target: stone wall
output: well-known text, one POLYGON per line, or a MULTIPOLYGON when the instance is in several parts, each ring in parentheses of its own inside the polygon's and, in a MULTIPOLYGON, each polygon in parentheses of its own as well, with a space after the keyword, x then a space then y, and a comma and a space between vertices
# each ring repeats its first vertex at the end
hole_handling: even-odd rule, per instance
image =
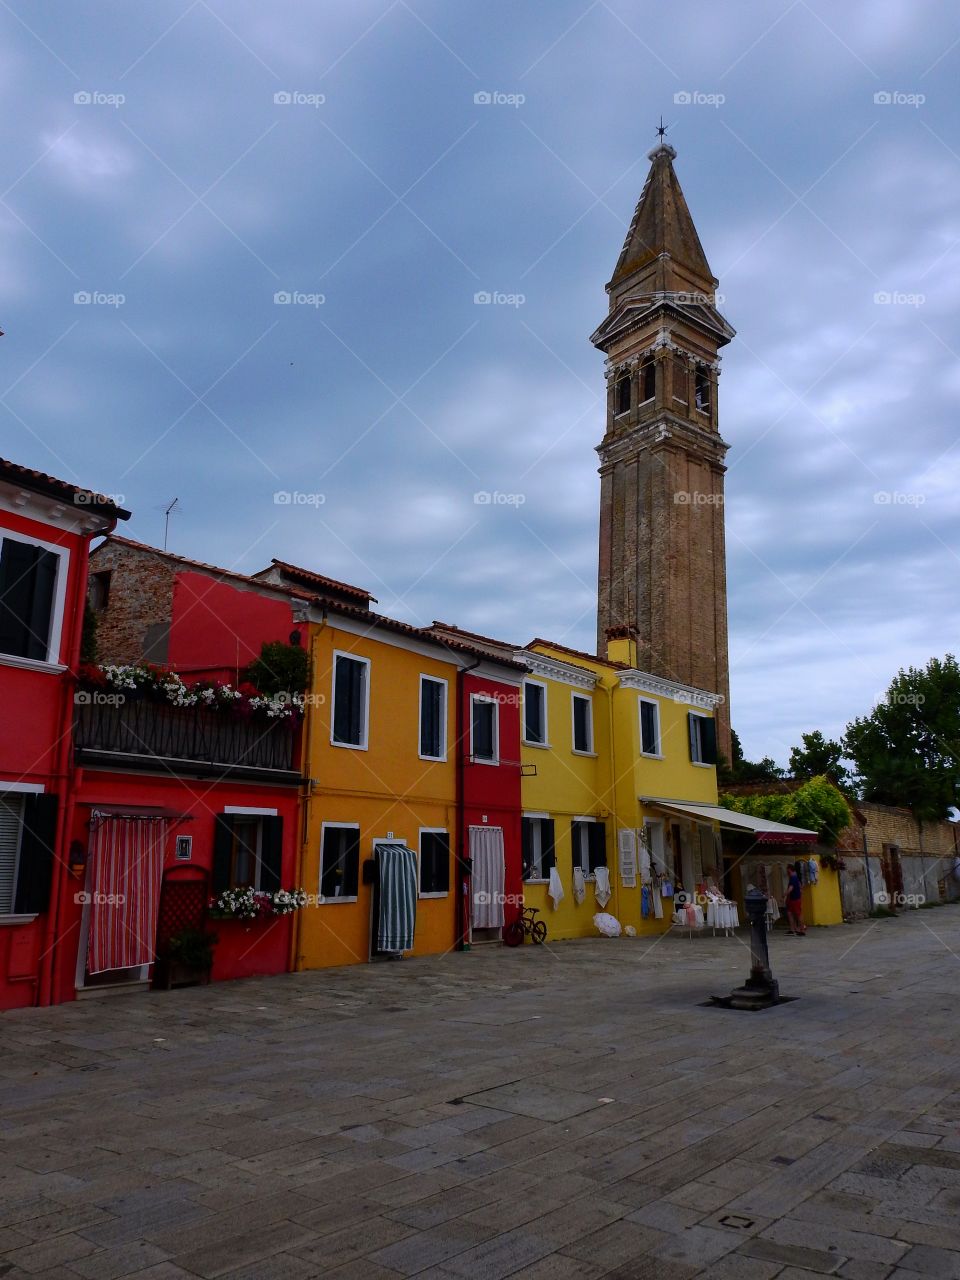
POLYGON ((101 593, 95 575, 110 574, 106 605, 96 609, 98 658, 101 663, 134 663, 146 660, 162 664, 166 661, 176 573, 176 563, 150 551, 107 541, 94 550, 90 559, 91 598, 95 606, 101 593))
POLYGON ((960 898, 960 883, 952 873, 957 850, 956 840, 960 833, 954 824, 944 821, 925 821, 918 825, 911 809, 859 801, 856 807, 866 820, 866 826, 855 819, 840 839, 838 851, 844 857, 845 868, 841 877, 845 915, 863 916, 870 910, 871 901, 864 859, 864 833, 869 863, 873 905, 893 905, 899 908, 917 907, 926 901, 954 901, 960 898), (896 890, 895 877, 898 862, 904 900, 890 901, 896 890))

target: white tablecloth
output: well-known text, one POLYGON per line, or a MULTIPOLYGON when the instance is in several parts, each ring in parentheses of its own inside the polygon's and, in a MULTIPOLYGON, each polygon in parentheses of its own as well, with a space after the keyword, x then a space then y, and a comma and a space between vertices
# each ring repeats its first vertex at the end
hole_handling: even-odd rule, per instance
POLYGON ((706 922, 709 927, 724 929, 734 929, 739 927, 738 909, 736 903, 729 901, 712 901, 708 903, 706 922))
POLYGON ((674 924, 684 928, 695 929, 703 928, 704 924, 704 916, 702 908, 698 905, 692 903, 693 919, 692 923, 688 918, 687 908, 683 908, 674 912, 673 919, 674 924))

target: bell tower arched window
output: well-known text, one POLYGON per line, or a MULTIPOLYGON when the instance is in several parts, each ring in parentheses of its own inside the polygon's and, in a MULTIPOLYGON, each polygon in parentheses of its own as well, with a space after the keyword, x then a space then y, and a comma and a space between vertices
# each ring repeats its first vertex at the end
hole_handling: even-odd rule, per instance
POLYGON ((640 369, 640 399, 641 403, 654 399, 656 395, 656 362, 652 357, 645 360, 640 369))
POLYGON ((711 384, 710 371, 706 365, 697 365, 695 379, 695 401, 697 410, 706 414, 711 413, 711 384))
POLYGON ((615 412, 618 416, 630 411, 631 405, 631 379, 627 373, 618 378, 615 387, 615 412))

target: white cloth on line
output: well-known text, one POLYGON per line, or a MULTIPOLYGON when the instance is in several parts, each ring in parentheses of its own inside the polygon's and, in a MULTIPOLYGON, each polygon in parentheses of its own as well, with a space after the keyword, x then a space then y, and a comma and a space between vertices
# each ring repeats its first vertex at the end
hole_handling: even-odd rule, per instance
POLYGON ((647 833, 645 829, 638 830, 639 842, 639 869, 641 881, 644 883, 649 881, 651 877, 651 851, 649 846, 647 833))
POLYGON ((583 870, 579 867, 575 867, 573 873, 573 895, 577 904, 583 903, 586 891, 583 870))
POLYGON ((552 900, 554 909, 556 909, 565 896, 565 894, 557 868, 555 866, 550 869, 549 882, 547 891, 548 895, 552 900))
POLYGON ((505 863, 503 829, 498 827, 470 826, 469 831, 469 855, 472 861, 472 877, 473 899, 472 924, 478 928, 498 928, 504 925, 504 901, 505 863))
POLYGON ((611 890, 609 870, 606 866, 598 866, 595 871, 595 894, 597 903, 601 908, 605 907, 611 896, 611 890))
POLYGON ((654 884, 652 893, 653 901, 654 917, 658 919, 662 919, 664 914, 661 895, 658 886, 654 884))

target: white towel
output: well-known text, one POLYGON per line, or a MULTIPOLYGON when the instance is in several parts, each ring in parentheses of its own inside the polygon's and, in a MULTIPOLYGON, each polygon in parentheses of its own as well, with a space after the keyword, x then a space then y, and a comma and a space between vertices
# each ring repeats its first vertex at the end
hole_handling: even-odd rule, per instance
POLYGON ((649 881, 651 876, 651 852, 646 831, 641 828, 637 833, 639 837, 639 869, 641 882, 645 883, 649 881))
POLYGON ((661 896, 659 889, 654 883, 652 895, 653 899, 654 917, 658 919, 663 919, 663 908, 661 896))
POLYGON ((556 867, 554 865, 550 870, 548 889, 548 895, 552 900, 554 909, 556 909, 565 896, 564 890, 556 867))
POLYGON ((607 867, 603 866, 598 866, 595 871, 595 894, 597 903, 601 908, 605 907, 611 896, 611 891, 609 871, 607 867))
POLYGON ((583 870, 579 867, 575 867, 573 873, 573 895, 576 903, 579 904, 583 902, 586 890, 583 870))

